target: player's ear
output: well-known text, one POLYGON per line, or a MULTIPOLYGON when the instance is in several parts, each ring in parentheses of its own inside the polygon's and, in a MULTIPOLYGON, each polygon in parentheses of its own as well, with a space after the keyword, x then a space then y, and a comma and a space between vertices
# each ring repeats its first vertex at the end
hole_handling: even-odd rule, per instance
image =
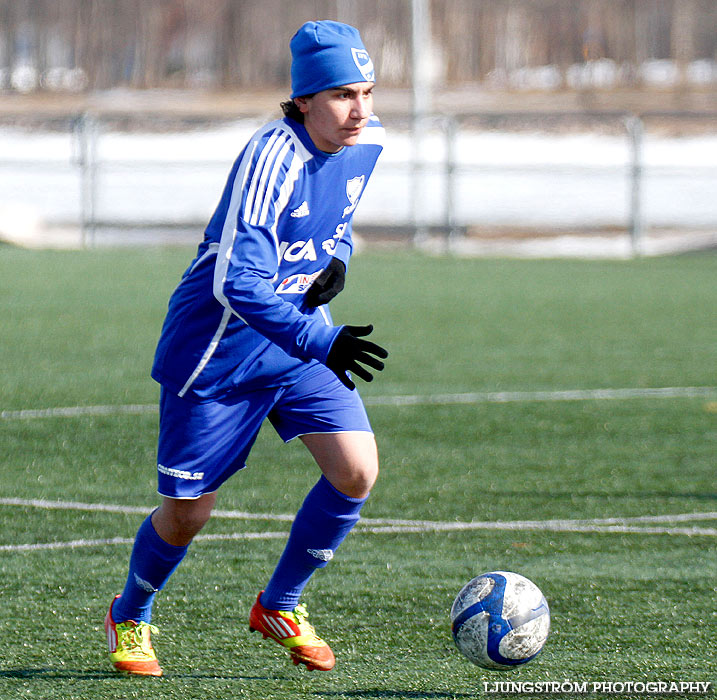
POLYGON ((309 100, 312 98, 308 97, 301 96, 299 97, 295 97, 293 100, 295 104, 302 114, 307 114, 309 107, 309 100))

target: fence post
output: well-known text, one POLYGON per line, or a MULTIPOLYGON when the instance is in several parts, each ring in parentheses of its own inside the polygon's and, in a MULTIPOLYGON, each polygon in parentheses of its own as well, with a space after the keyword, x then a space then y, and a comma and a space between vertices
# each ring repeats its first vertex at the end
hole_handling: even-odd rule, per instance
POLYGON ((456 221, 456 147, 458 128, 456 117, 448 116, 442 121, 445 134, 445 149, 444 172, 445 188, 444 195, 445 199, 444 206, 444 223, 449 251, 459 237, 458 227, 456 221))
POLYGON ((427 115, 414 115, 411 128, 411 141, 412 151, 410 161, 410 214, 413 231, 413 244, 418 247, 426 243, 429 237, 429 228, 425 218, 425 210, 422 204, 424 193, 424 178, 426 170, 424 159, 424 143, 429 121, 427 115))
POLYGON ((629 224, 631 251, 634 257, 640 256, 642 252, 643 242, 642 187, 643 171, 643 147, 644 125, 640 116, 633 115, 627 118, 626 123, 630 145, 631 158, 630 175, 630 201, 629 224))
POLYGON ((78 145, 77 160, 80 170, 80 216, 81 244, 82 248, 87 248, 89 244, 94 246, 96 229, 97 169, 97 123, 95 118, 87 113, 83 113, 75 120, 75 132, 78 145))
POLYGON ((432 110, 430 51, 432 34, 431 27, 431 0, 411 0, 412 116, 412 134, 411 213, 414 235, 414 245, 420 246, 428 239, 429 229, 421 202, 423 196, 425 168, 425 163, 423 150, 427 130, 431 122, 430 118, 432 110))

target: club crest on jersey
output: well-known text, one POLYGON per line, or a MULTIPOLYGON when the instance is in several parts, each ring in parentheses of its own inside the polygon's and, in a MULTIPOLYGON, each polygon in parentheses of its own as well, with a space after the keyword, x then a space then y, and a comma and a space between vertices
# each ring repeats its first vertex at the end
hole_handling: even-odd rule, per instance
POLYGON ((345 217, 354 211, 357 205, 365 183, 365 175, 361 175, 348 180, 346 184, 346 193, 350 204, 343 211, 343 217, 345 217))
POLYGON ((374 82, 375 78, 374 65, 368 53, 365 49, 352 48, 351 50, 353 59, 357 67, 363 76, 365 81, 374 82))
POLYGON ((284 279, 279 285, 276 290, 276 294, 304 294, 322 271, 317 272, 309 275, 305 274, 300 274, 292 275, 284 279))

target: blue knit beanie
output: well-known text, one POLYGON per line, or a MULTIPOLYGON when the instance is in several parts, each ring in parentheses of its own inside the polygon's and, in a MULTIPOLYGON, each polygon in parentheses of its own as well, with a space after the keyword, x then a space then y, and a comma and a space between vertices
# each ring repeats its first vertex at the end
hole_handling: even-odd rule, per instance
POLYGON ((375 82, 373 63, 363 44, 358 30, 351 26, 341 23, 328 20, 307 22, 297 31, 290 43, 292 58, 291 74, 292 88, 292 98, 316 93, 334 87, 361 82, 375 82))

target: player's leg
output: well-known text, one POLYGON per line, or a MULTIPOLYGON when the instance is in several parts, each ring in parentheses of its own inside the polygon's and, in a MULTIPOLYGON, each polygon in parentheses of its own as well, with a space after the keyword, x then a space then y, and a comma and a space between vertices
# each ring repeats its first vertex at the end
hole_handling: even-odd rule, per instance
POLYGON ((159 493, 165 497, 160 507, 143 521, 136 536, 124 590, 112 603, 105 620, 105 624, 111 660, 116 669, 141 675, 162 675, 150 639, 151 632, 157 630, 151 624, 152 608, 157 592, 162 589, 183 559, 191 541, 210 517, 219 486, 236 471, 241 468, 273 399, 259 396, 254 402, 246 399, 200 404, 190 402, 163 391, 160 402, 160 430, 158 452, 159 493))
POLYGON ((150 622, 152 607, 156 593, 162 589, 184 557, 191 541, 209 519, 216 497, 216 493, 209 493, 192 500, 183 500, 164 497, 161 506, 145 519, 141 525, 136 536, 131 557, 128 578, 122 594, 113 604, 113 619, 123 621, 150 622))
POLYGON ((290 648, 294 662, 305 663, 309 669, 329 670, 334 664, 333 653, 308 624, 301 631, 304 609, 298 603, 304 588, 317 569, 327 565, 340 545, 359 519, 359 515, 378 474, 378 459, 375 441, 361 401, 357 393, 349 391, 327 373, 322 373, 296 386, 270 416, 277 430, 283 438, 300 437, 311 453, 322 472, 322 476, 306 497, 293 523, 287 544, 267 586, 255 604, 250 617, 250 626, 290 648), (299 644, 297 637, 306 637, 306 643, 299 644), (291 630, 287 630, 282 621, 288 620, 291 630))
POLYGON ((105 624, 112 663, 117 670, 142 675, 161 675, 162 671, 156 658, 151 641, 151 633, 157 630, 150 624, 153 603, 156 595, 165 585, 184 557, 191 541, 209 519, 217 494, 211 493, 194 500, 164 499, 162 505, 143 521, 136 536, 130 560, 129 573, 123 592, 114 599, 107 614, 105 624))
POLYGON ((310 450, 323 474, 307 495, 293 523, 287 545, 262 597, 262 603, 267 607, 278 610, 291 610, 297 605, 304 588, 317 568, 325 568, 345 538, 359 520, 361 510, 375 481, 378 471, 378 458, 373 434, 364 432, 348 432, 304 435, 300 437, 310 450))
POLYGON ((352 431, 352 432, 307 434, 299 437, 311 453, 323 474, 337 491, 350 497, 362 499, 368 496, 377 478, 379 469, 378 454, 375 438, 372 432, 352 431))
POLYGON ((200 531, 209 519, 218 495, 214 492, 203 495, 196 499, 178 499, 165 497, 161 505, 152 515, 152 523, 157 534, 166 542, 174 546, 187 546, 200 531))

